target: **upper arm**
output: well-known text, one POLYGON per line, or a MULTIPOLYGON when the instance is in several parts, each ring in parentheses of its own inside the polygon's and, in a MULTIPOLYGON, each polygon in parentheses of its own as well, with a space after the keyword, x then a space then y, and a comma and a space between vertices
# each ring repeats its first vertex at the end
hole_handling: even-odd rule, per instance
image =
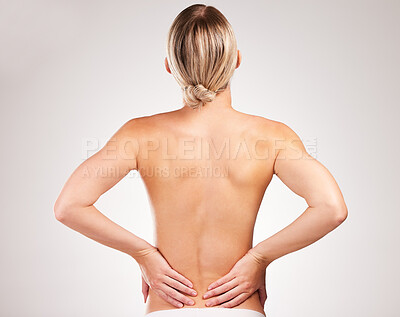
POLYGON ((56 202, 55 209, 59 207, 82 206, 89 206, 95 203, 101 195, 110 189, 116 184, 130 171, 137 168, 137 164, 138 142, 135 133, 135 124, 134 119, 124 124, 107 142, 100 150, 78 166, 66 182, 56 202))
POLYGON ((280 122, 280 136, 278 141, 280 144, 276 157, 274 165, 274 172, 282 181, 286 185, 294 192, 305 199, 308 205, 312 207, 319 206, 326 206, 347 211, 342 194, 334 178, 325 166, 308 154, 302 142, 299 137, 294 131, 284 124, 280 122))

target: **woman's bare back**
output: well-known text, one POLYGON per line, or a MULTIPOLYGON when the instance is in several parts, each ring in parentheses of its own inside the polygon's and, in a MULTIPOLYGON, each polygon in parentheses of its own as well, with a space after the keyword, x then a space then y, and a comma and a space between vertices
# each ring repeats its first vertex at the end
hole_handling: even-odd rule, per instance
POLYGON ((191 293, 191 280, 197 293, 194 307, 204 307, 206 302, 202 297, 205 293, 211 297, 206 303, 257 311, 264 314, 263 307, 266 298, 265 287, 265 268, 276 259, 314 243, 343 222, 347 216, 347 208, 340 190, 334 178, 324 166, 307 153, 303 144, 294 131, 282 123, 241 113, 231 108, 228 95, 198 111, 185 106, 180 110, 130 120, 119 129, 103 148, 79 165, 66 182, 54 206, 56 218, 64 224, 94 240, 132 256, 138 263, 142 271, 143 293, 148 299, 147 313, 159 310, 175 309, 181 302, 191 305, 189 299, 180 292, 191 293), (138 170, 142 176, 149 195, 156 227, 156 247, 113 222, 102 214, 94 205, 101 195, 118 183, 131 170, 138 170), (309 206, 297 219, 277 233, 252 247, 253 230, 261 200, 274 173, 293 191, 305 199, 309 206), (232 296, 241 299, 231 303, 232 296), (215 288, 207 292, 209 284, 215 288))
MULTIPOLYGON (((149 195, 155 223, 156 245, 163 256, 174 269, 192 281, 198 294, 194 299, 195 305, 189 307, 205 307, 205 300, 201 297, 207 290, 208 285, 227 273, 233 266, 252 246, 254 224, 265 191, 272 177, 276 143, 279 134, 278 123, 261 117, 248 115, 227 107, 209 112, 205 109, 197 111, 185 108, 176 111, 135 119, 134 129, 139 135, 138 169, 143 179, 149 195)), ((176 308, 158 296, 150 289, 147 309, 147 313, 152 311, 176 308)), ((265 313, 256 292, 236 308, 246 308, 265 313)))

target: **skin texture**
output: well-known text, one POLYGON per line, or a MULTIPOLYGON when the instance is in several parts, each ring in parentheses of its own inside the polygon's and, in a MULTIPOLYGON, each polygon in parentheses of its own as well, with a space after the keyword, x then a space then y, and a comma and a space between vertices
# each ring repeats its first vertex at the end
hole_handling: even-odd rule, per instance
MULTIPOLYGON (((207 303, 218 306, 251 309, 265 314, 263 307, 266 299, 265 275, 267 266, 277 258, 313 243, 338 226, 347 216, 347 209, 341 192, 333 177, 323 165, 308 154, 296 133, 283 123, 237 111, 231 106, 230 86, 199 111, 185 106, 178 110, 130 120, 119 129, 101 150, 81 164, 66 182, 54 206, 56 218, 69 227, 100 243, 130 255, 139 265, 142 275, 142 292, 147 303, 146 312, 183 307, 206 307, 207 303), (121 227, 103 215, 94 205, 100 196, 120 181, 132 169, 140 173, 148 193, 154 219, 156 240, 154 246, 121 227), (295 221, 279 232, 252 247, 254 225, 264 193, 274 174, 280 178, 291 190, 305 199, 309 206, 295 221)), ((238 50, 238 67, 242 58, 238 50)))

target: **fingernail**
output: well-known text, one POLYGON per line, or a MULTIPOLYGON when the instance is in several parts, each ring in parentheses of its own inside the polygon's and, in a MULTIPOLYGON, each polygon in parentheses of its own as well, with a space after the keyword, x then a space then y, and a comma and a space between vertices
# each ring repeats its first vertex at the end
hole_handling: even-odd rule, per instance
POLYGON ((208 294, 204 294, 203 297, 204 299, 208 298, 208 294))
POLYGON ((209 306, 211 306, 211 303, 207 302, 205 305, 208 307, 209 306))
POLYGON ((179 303, 179 307, 183 307, 183 304, 181 303, 179 303))
POLYGON ((212 287, 210 286, 209 285, 208 290, 211 290, 212 287))
POLYGON ((190 300, 189 303, 189 305, 194 305, 194 301, 192 300, 190 300))
POLYGON ((193 290, 192 295, 196 296, 198 294, 196 293, 198 292, 194 291, 193 290))

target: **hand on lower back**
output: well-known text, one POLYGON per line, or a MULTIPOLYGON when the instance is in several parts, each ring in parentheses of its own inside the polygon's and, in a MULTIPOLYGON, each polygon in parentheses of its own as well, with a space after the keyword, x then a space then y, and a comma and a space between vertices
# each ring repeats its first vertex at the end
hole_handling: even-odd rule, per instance
POLYGON ((150 288, 163 299, 169 303, 177 307, 182 307, 183 304, 190 305, 194 305, 194 301, 190 298, 182 294, 184 293, 193 296, 197 296, 197 293, 194 294, 193 284, 186 278, 171 268, 169 264, 156 248, 153 251, 137 260, 142 273, 142 291, 146 303, 146 301, 149 289, 150 288))
POLYGON ((220 305, 220 307, 226 307, 231 308, 240 304, 257 291, 259 294, 260 302, 263 307, 267 297, 265 283, 265 278, 266 268, 248 252, 234 266, 229 273, 209 285, 208 291, 203 296, 204 299, 210 298, 206 302, 206 306, 211 306, 220 305))

